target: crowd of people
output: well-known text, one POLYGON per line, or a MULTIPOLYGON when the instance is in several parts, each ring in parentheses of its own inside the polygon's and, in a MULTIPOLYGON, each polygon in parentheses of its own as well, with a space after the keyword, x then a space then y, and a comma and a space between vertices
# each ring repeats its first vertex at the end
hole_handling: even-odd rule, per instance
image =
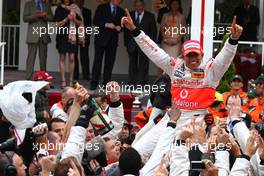
POLYGON ((34 77, 35 82, 19 81, 8 84, 0 93, 1 118, 0 123, 1 136, 0 141, 0 175, 7 176, 18 176, 33 175, 47 176, 51 175, 62 176, 107 175, 111 176, 132 175, 147 175, 164 176, 169 175, 196 176, 203 175, 213 176, 258 175, 264 175, 264 128, 263 103, 256 106, 251 103, 263 102, 264 92, 264 76, 262 75, 256 79, 256 99, 241 91, 242 81, 239 75, 234 76, 231 83, 233 89, 223 95, 217 93, 213 102, 203 116, 200 110, 187 111, 174 106, 160 106, 161 97, 157 95, 151 98, 152 107, 145 120, 136 120, 135 124, 128 123, 124 117, 124 111, 118 90, 118 82, 109 82, 106 86, 112 88, 108 96, 90 95, 84 87, 67 87, 63 89, 61 101, 55 104, 49 109, 46 91, 52 81, 52 76, 44 72, 37 72, 34 77), (101 136, 91 122, 94 115, 94 108, 86 103, 89 96, 93 97, 100 106, 103 112, 107 114, 114 126, 108 133, 101 136), (31 96, 21 92, 28 92, 31 91, 31 96), (255 118, 251 113, 258 114, 255 118))
MULTIPOLYGON (((135 123, 129 123, 131 119, 125 119, 123 103, 120 98, 120 91, 118 83, 114 81, 109 81, 109 75, 104 79, 108 92, 104 95, 91 95, 84 86, 72 82, 71 86, 63 86, 61 100, 49 107, 47 92, 54 78, 43 70, 30 76, 34 77, 34 81, 16 81, 4 86, 0 93, 0 176, 23 176, 28 175, 53 176, 121 176, 125 175, 144 176, 228 176, 249 175, 260 176, 264 175, 264 74, 259 75, 252 84, 252 89, 247 93, 242 91, 243 79, 240 75, 234 75, 230 83, 232 90, 223 94, 216 92, 216 88, 234 58, 243 29, 235 20, 240 17, 234 17, 231 27, 231 33, 223 48, 216 57, 209 60, 205 65, 201 65, 203 58, 203 51, 199 42, 195 40, 188 40, 181 45, 181 57, 175 57, 171 56, 170 50, 160 48, 155 42, 150 29, 141 30, 140 21, 149 24, 154 18, 149 12, 143 11, 149 18, 145 20, 142 16, 142 1, 136 1, 136 11, 131 13, 126 8, 125 12, 111 4, 108 12, 121 19, 115 23, 107 23, 105 32, 101 34, 106 36, 110 33, 116 36, 121 26, 125 29, 131 44, 141 50, 130 51, 131 57, 145 55, 143 59, 150 59, 165 73, 154 83, 158 85, 165 84, 165 92, 153 92, 150 97, 148 109, 134 117, 135 123)), ((58 24, 79 25, 83 17, 78 14, 77 6, 66 4, 58 8, 63 12, 57 13, 58 24), (68 8, 73 9, 80 18, 68 21, 64 21, 68 8)), ((181 19, 180 10, 180 1, 172 1, 171 8, 162 21, 162 25, 175 25, 174 16, 181 19)), ((61 51, 61 61, 63 61, 66 53, 73 53, 78 49, 76 44, 77 38, 70 36, 59 36, 72 39, 72 43, 57 45, 57 49, 61 51)), ((103 46, 99 44, 102 39, 100 35, 97 39, 98 59, 102 61, 102 52, 117 52, 108 50, 107 45, 103 46)), ((113 18, 106 11, 107 5, 100 5, 97 10, 101 13, 95 17, 113 18)), ((167 38, 161 33, 163 45, 169 42, 177 44, 182 36, 175 38, 167 38)), ((33 49, 40 44, 32 44, 33 49)), ((34 17, 28 17, 28 20, 34 20, 34 17)), ((131 73, 136 69, 131 67, 131 73)), ((96 85, 98 80, 92 80, 96 85)), ((46 6, 40 5, 40 9, 46 6)), ((74 62, 74 58, 68 57, 74 62)), ((112 37, 108 40, 117 39, 112 37)))

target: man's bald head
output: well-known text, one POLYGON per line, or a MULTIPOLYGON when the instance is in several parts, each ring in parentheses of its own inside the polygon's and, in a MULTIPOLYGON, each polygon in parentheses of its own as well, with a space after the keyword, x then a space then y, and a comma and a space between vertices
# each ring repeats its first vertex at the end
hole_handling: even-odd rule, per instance
POLYGON ((65 87, 62 92, 62 103, 65 105, 69 99, 70 99, 74 98, 76 94, 76 90, 74 88, 70 87, 65 87))

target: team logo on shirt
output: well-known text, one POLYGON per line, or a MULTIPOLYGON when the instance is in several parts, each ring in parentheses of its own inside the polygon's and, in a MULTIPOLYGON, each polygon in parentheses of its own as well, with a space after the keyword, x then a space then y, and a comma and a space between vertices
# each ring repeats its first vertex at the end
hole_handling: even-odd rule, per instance
POLYGON ((184 89, 180 92, 180 96, 182 99, 186 99, 187 98, 189 93, 188 92, 186 89, 184 89))
POLYGON ((182 66, 179 68, 175 70, 174 76, 181 78, 185 76, 185 67, 183 63, 182 66))
POLYGON ((196 78, 201 79, 205 77, 204 70, 203 69, 197 68, 198 69, 194 69, 191 74, 192 79, 193 78, 196 78))

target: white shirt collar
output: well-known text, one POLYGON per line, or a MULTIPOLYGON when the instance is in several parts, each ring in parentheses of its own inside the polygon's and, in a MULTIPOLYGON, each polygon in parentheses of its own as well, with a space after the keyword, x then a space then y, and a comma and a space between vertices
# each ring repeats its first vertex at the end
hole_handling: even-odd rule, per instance
MULTIPOLYGON (((139 17, 139 19, 140 24, 144 15, 144 10, 143 12, 141 12, 139 17)), ((135 19, 137 19, 138 18, 138 14, 139 14, 136 10, 135 13, 135 19)))
MULTIPOLYGON (((143 15, 144 15, 144 11, 140 13, 141 18, 143 15)), ((138 16, 138 12, 136 11, 135 10, 136 18, 138 16)))
POLYGON ((110 6, 112 10, 113 7, 117 7, 117 6, 110 2, 110 6))

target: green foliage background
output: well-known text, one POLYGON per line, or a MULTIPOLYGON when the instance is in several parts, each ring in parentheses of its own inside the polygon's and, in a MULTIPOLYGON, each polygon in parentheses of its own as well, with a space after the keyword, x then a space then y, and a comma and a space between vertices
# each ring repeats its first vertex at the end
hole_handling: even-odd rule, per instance
MULTIPOLYGON (((231 86, 229 84, 230 80, 231 82, 232 76, 235 74, 236 70, 235 65, 236 64, 232 63, 227 71, 224 75, 220 82, 218 88, 217 86, 217 91, 221 93, 227 92, 227 91, 231 90, 231 86)), ((219 49, 220 52, 224 45, 224 44, 228 38, 228 35, 225 35, 223 38, 222 43, 219 49)))
MULTIPOLYGON (((242 0, 224 0, 224 2, 220 4, 216 7, 221 13, 222 14, 221 23, 229 23, 232 21, 234 12, 236 7, 240 5, 242 2, 242 0)), ((224 75, 220 82, 218 87, 217 90, 218 91, 221 93, 227 92, 227 91, 231 90, 231 86, 229 84, 230 80, 231 82, 232 77, 236 72, 235 64, 233 63, 232 63, 227 71, 224 75)), ((220 52, 229 36, 228 35, 224 35, 222 41, 222 43, 218 51, 220 52)))

